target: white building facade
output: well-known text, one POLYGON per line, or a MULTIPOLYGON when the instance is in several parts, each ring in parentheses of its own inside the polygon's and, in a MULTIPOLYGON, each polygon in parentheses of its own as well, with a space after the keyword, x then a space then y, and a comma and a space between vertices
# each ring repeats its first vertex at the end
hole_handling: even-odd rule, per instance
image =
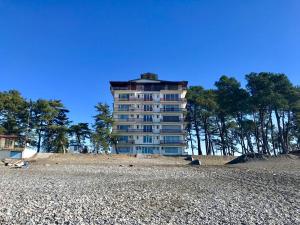
POLYGON ((113 114, 114 120, 113 132, 117 137, 117 141, 113 148, 113 153, 128 154, 150 154, 173 155, 186 155, 186 140, 185 122, 184 117, 186 105, 187 81, 163 81, 157 79, 157 75, 151 74, 142 74, 140 79, 125 81, 111 81, 111 91, 114 98, 114 110, 113 114))

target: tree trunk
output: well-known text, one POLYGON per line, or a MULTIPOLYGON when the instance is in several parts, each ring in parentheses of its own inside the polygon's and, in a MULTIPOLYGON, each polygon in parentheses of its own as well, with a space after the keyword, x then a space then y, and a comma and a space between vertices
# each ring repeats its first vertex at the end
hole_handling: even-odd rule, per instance
POLYGON ((221 126, 217 120, 218 130, 219 128, 219 133, 221 140, 221 145, 223 156, 226 156, 227 155, 226 150, 225 138, 224 135, 222 122, 221 121, 221 126))
POLYGON ((208 132, 208 128, 207 119, 206 117, 203 121, 204 128, 205 138, 206 156, 207 155, 211 155, 211 153, 209 145, 208 132))
POLYGON ((254 134, 257 147, 257 152, 259 153, 261 152, 260 148, 260 144, 259 131, 255 115, 255 113, 253 113, 253 119, 255 127, 255 132, 254 134))
POLYGON ((194 156, 194 148, 192 136, 190 128, 188 132, 189 135, 190 143, 192 151, 192 156, 194 156))
POLYGON ((269 150, 268 142, 266 136, 265 131, 265 127, 264 114, 263 110, 260 110, 259 113, 259 117, 260 123, 261 133, 263 144, 262 148, 263 152, 263 154, 268 154, 270 153, 269 150))
POLYGON ((282 128, 280 122, 281 124, 280 120, 280 116, 279 113, 277 109, 275 109, 275 114, 277 122, 278 130, 278 136, 279 142, 281 146, 282 152, 283 154, 287 154, 288 152, 288 151, 284 143, 283 138, 283 133, 282 128))
POLYGON ((37 149, 37 153, 39 153, 41 148, 41 137, 42 139, 41 131, 38 131, 38 142, 37 149))
POLYGON ((274 137, 274 128, 272 116, 272 110, 270 110, 269 117, 270 125, 271 137, 273 152, 274 156, 278 155, 276 153, 276 149, 274 137))
POLYGON ((201 147, 201 143, 200 130, 198 125, 196 123, 195 125, 195 129, 197 142, 198 150, 198 155, 203 155, 201 147))

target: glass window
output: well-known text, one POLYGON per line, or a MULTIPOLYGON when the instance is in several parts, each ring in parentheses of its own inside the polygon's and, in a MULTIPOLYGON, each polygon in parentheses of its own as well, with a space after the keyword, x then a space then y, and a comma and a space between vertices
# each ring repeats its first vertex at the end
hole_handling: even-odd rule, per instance
POLYGON ((141 150, 142 148, 142 153, 145 154, 154 154, 155 148, 153 147, 142 147, 141 150))
POLYGON ((144 105, 144 111, 153 111, 153 106, 151 105, 144 105))
POLYGON ((144 122, 152 122, 153 121, 152 116, 153 115, 144 115, 144 122))
POLYGON ((143 131, 146 132, 152 132, 152 125, 144 125, 144 127, 143 131))
POLYGON ((153 99, 153 98, 152 94, 144 94, 144 101, 152 101, 153 99))
POLYGON ((179 116, 163 116, 163 121, 166 122, 179 122, 180 121, 179 116))
POLYGON ((121 114, 120 116, 119 114, 119 119, 125 120, 129 119, 129 115, 121 114))
POLYGON ((178 112, 179 110, 179 105, 164 105, 163 107, 165 108, 163 108, 165 112, 178 112))
POLYGON ((128 136, 119 136, 118 139, 119 141, 124 142, 128 142, 128 136))
POLYGON ((119 94, 119 99, 122 100, 129 100, 129 94, 119 94))
POLYGON ((164 142, 167 143, 178 143, 180 140, 180 136, 164 136, 164 142))
POLYGON ((167 101, 178 101, 179 99, 179 94, 164 94, 164 100, 167 101))
POLYGON ((129 125, 119 125, 117 126, 118 130, 127 131, 128 131, 129 127, 129 125))
POLYGON ((129 111, 130 105, 126 104, 127 105, 123 104, 122 104, 118 105, 119 112, 120 111, 129 111))
POLYGON ((13 144, 13 140, 9 139, 5 139, 5 148, 13 148, 14 147, 13 144))
POLYGON ((152 136, 143 136, 143 142, 146 143, 152 143, 152 136))
POLYGON ((180 148, 176 147, 164 147, 164 150, 166 154, 178 154, 180 150, 180 148))
POLYGON ((117 147, 117 151, 120 153, 127 154, 125 153, 130 153, 131 151, 130 147, 117 147))

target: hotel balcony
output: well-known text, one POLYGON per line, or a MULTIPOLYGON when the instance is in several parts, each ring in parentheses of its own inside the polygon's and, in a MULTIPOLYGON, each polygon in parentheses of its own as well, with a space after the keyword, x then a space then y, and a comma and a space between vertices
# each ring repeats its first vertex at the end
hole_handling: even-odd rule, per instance
POLYGON ((162 113, 181 113, 185 111, 187 110, 184 108, 168 108, 170 109, 166 108, 161 108, 160 111, 162 113))
POLYGON ((114 134, 127 133, 141 134, 145 133, 158 134, 160 133, 159 130, 153 130, 155 129, 151 130, 137 129, 132 129, 130 128, 126 130, 114 129, 113 132, 114 134))
POLYGON ((135 123, 139 122, 143 122, 143 119, 141 118, 128 118, 124 119, 120 118, 114 118, 114 121, 117 122, 137 122, 135 123))
POLYGON ((135 141, 133 140, 119 140, 117 143, 117 145, 128 145, 126 144, 131 145, 135 144, 135 141))
POLYGON ((161 129, 160 132, 162 134, 184 134, 186 131, 185 130, 177 129, 161 129))
POLYGON ((179 123, 184 122, 184 119, 180 118, 178 119, 174 120, 176 119, 169 120, 161 119, 160 122, 163 123, 179 123))
POLYGON ((186 102, 186 99, 185 98, 181 98, 171 99, 161 98, 160 101, 163 102, 186 102))
POLYGON ((176 141, 172 141, 162 140, 160 142, 161 145, 186 145, 186 142, 181 140, 176 141))
POLYGON ((116 101, 114 102, 150 102, 148 103, 153 102, 159 102, 159 99, 149 98, 151 99, 139 98, 135 97, 125 98, 120 98, 116 97, 114 100, 116 101))

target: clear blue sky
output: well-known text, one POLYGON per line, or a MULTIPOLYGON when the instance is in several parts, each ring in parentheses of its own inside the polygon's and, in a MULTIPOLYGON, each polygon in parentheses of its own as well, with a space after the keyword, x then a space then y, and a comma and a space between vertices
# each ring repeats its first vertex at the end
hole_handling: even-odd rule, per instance
POLYGON ((223 74, 234 76, 242 81, 246 73, 265 71, 286 73, 294 84, 300 85, 300 0, 198 0, 168 0, 160 1, 140 0, 134 1, 118 0, 99 1, 35 0, 0 0, 0 90, 19 89, 26 98, 60 98, 71 111, 70 116, 74 122, 90 121, 94 111, 93 107, 98 101, 111 103, 112 99, 109 89, 109 80, 126 80, 136 78, 141 72, 151 72, 158 73, 161 79, 178 80, 188 80, 191 85, 201 85, 208 88, 212 87, 215 81, 223 74))

